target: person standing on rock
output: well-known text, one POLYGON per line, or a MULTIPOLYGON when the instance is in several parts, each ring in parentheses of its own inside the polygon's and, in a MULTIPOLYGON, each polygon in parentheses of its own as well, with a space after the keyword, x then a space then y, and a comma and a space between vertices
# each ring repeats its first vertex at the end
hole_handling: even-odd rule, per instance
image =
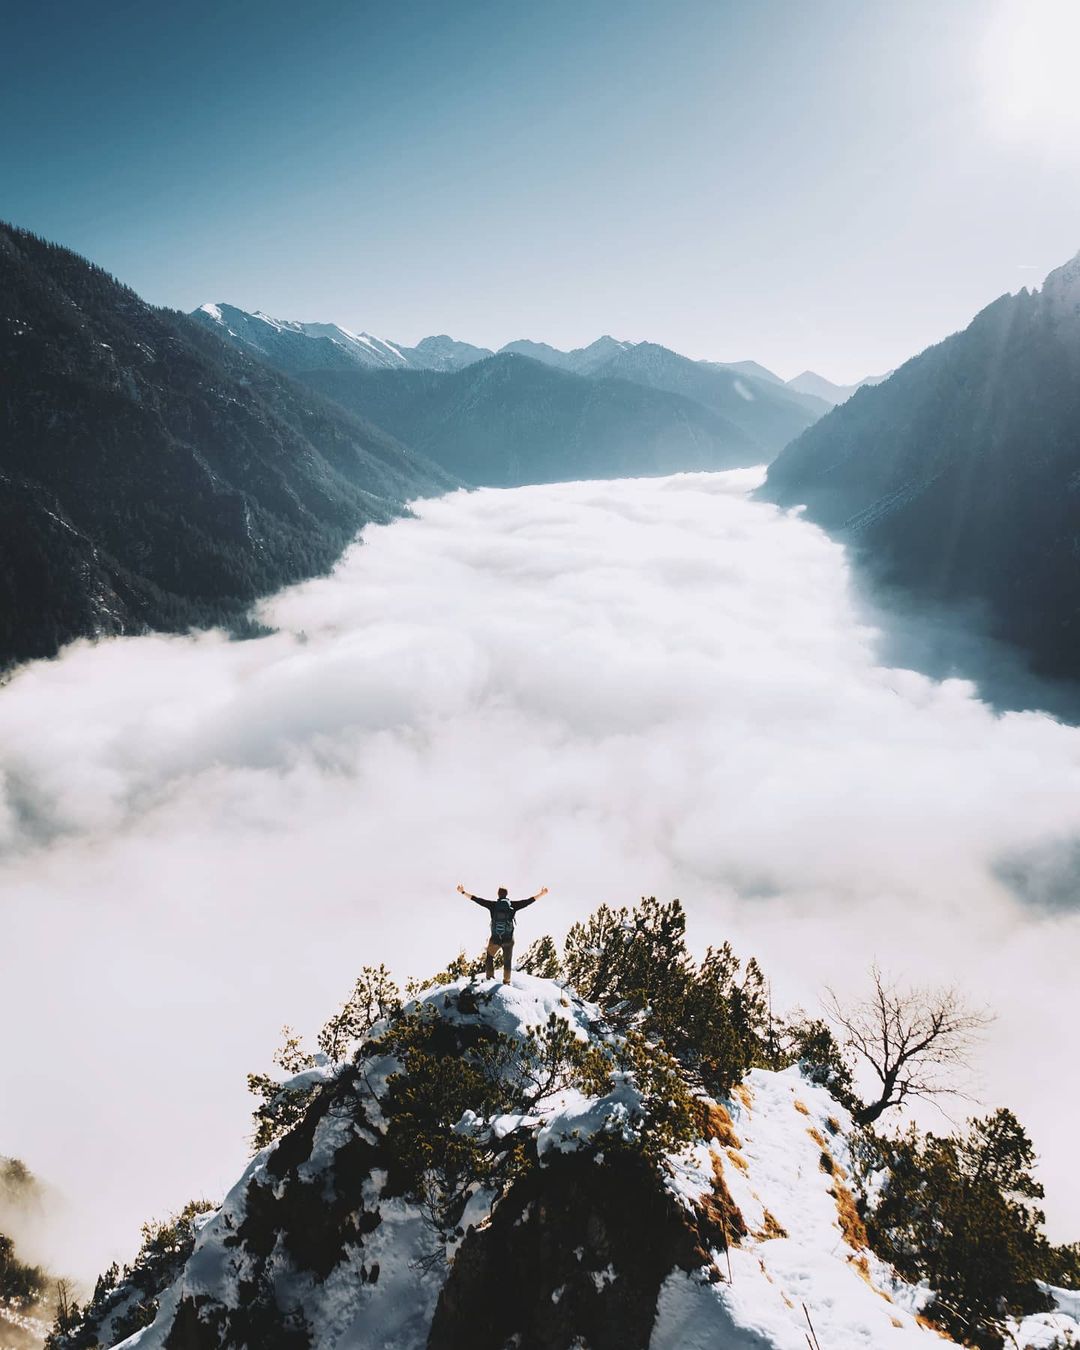
POLYGON ((490 936, 486 951, 485 977, 490 980, 494 978, 494 959, 501 949, 503 964, 503 985, 509 984, 511 979, 512 959, 516 913, 547 894, 548 888, 544 887, 531 897, 516 901, 509 901, 507 889, 503 887, 498 888, 498 898, 493 901, 468 893, 460 883, 456 889, 462 895, 490 911, 490 936))

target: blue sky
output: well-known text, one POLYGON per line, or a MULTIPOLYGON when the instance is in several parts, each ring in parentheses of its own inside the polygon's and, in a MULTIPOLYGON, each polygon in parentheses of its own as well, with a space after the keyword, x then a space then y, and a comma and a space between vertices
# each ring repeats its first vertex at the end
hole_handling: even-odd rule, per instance
POLYGON ((408 343, 436 331, 495 346, 521 335, 573 346, 603 333, 664 342, 697 357, 758 359, 788 377, 809 366, 841 381, 886 368, 961 325, 998 294, 1034 283, 1080 247, 1080 98, 1066 57, 1080 31, 1080 0, 924 0, 725 3, 721 0, 577 0, 366 3, 192 0, 182 6, 47 0, 7 14, 0 58, 0 215, 89 254, 153 301, 186 309, 213 299, 303 320, 333 320, 408 343))

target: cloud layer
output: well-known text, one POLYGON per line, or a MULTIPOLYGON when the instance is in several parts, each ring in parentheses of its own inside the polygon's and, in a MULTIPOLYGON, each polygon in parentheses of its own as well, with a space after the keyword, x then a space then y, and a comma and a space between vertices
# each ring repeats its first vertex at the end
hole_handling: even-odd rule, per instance
POLYGON ((954 981, 999 1013, 981 1066, 986 1100, 1015 1105, 1042 1151, 1050 1217, 1060 1236, 1079 1236, 1080 1188, 1072 1161, 1069 1077, 1055 1050, 1056 1031, 1070 1011, 1080 932, 1068 880, 1080 865, 1080 732, 1038 714, 995 715, 967 686, 877 664, 878 634, 861 620, 842 551, 808 523, 745 499, 750 474, 462 493, 419 506, 417 519, 369 530, 332 576, 290 590, 264 606, 276 635, 254 642, 153 637, 70 647, 58 661, 25 667, 0 694, 0 884, 5 916, 0 968, 0 1016, 10 1036, 0 1108, 0 1151, 22 1155, 71 1198, 55 1255, 86 1272, 132 1245, 140 1221, 231 1183, 242 1161, 248 1108, 242 1077, 267 1062, 282 1022, 313 1030, 345 993, 361 963, 384 960, 402 973, 425 973, 482 938, 482 918, 453 888, 553 891, 523 918, 525 938, 564 927, 599 903, 681 895, 696 946, 726 938, 767 966, 777 1003, 813 1005, 823 982, 855 989, 871 959, 923 981, 954 981))

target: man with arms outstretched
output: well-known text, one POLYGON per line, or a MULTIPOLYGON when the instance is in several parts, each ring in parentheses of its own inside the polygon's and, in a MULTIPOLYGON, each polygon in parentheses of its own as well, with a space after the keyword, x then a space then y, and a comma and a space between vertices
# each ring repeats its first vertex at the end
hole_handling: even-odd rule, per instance
POLYGON ((468 893, 460 883, 457 888, 458 892, 489 911, 491 916, 490 937, 486 951, 485 977, 490 980, 494 978, 494 958, 501 949, 503 960, 503 985, 510 984, 515 920, 517 911, 530 905, 548 893, 548 887, 543 887, 532 897, 511 902, 505 887, 498 888, 498 899, 491 901, 468 893))

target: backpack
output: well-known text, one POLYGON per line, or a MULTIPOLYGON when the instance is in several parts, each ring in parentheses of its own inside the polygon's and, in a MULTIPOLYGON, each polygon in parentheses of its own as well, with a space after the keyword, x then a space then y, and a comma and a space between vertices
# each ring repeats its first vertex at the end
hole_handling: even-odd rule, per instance
POLYGON ((514 933, 514 912, 509 901, 497 901, 491 913, 491 937, 493 941, 500 943, 508 943, 513 941, 514 933))

